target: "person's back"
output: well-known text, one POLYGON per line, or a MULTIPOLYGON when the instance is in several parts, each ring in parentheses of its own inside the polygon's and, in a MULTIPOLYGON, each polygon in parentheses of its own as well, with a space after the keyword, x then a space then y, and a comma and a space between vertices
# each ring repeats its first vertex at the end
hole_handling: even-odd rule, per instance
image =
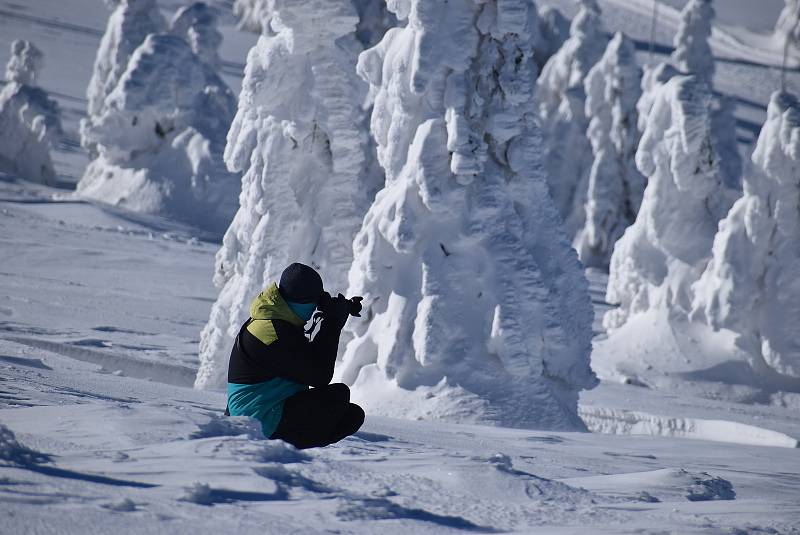
POLYGON ((250 317, 243 325, 236 338, 230 359, 228 373, 228 409, 230 415, 255 417, 261 421, 264 435, 273 439, 282 439, 300 448, 322 446, 336 442, 356 432, 364 422, 364 412, 359 406, 349 402, 349 388, 344 384, 331 384, 340 334, 352 305, 342 294, 332 299, 324 292, 320 276, 310 267, 296 263, 284 270, 279 285, 273 283, 253 300, 250 309, 250 317), (323 322, 312 341, 305 337, 304 326, 318 306, 323 322))

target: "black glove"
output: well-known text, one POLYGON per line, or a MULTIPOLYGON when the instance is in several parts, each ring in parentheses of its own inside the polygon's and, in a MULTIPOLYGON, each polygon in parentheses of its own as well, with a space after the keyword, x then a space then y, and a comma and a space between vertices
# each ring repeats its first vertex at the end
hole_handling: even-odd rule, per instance
POLYGON ((341 329, 346 322, 350 311, 351 302, 340 293, 335 298, 330 296, 331 295, 324 291, 322 300, 320 302, 319 308, 323 315, 323 319, 331 323, 341 329))

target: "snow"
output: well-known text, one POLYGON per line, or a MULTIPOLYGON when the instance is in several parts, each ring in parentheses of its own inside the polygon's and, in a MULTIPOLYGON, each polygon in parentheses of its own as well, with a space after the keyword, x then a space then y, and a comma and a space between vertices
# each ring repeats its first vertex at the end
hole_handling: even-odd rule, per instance
POLYGON ((409 16, 406 26, 389 30, 380 44, 360 55, 358 70, 376 94, 371 128, 378 145, 378 158, 386 173, 386 187, 378 193, 354 242, 355 253, 348 294, 364 296, 363 322, 350 321, 351 340, 346 347, 338 377, 353 387, 353 398, 374 413, 541 428, 582 429, 576 414, 578 391, 596 384, 588 363, 591 316, 588 293, 576 257, 561 231, 558 216, 548 197, 540 168, 541 146, 532 110, 536 69, 529 40, 538 27, 536 13, 525 2, 485 3, 464 0, 444 5, 422 2, 399 4, 394 13, 409 16), (513 64, 502 59, 515 55, 513 64))
POLYGON ((227 231, 216 259, 215 283, 221 290, 201 337, 200 365, 196 385, 204 389, 225 385, 231 340, 248 316, 249 301, 271 282, 278 280, 283 269, 295 260, 315 267, 321 274, 325 287, 335 294, 346 289, 346 274, 353 258, 352 241, 381 177, 368 172, 368 152, 362 105, 366 97, 366 85, 355 74, 356 58, 361 49, 354 35, 357 20, 355 10, 349 0, 287 1, 271 6, 271 26, 276 35, 262 35, 255 47, 250 50, 238 110, 228 133, 225 160, 230 171, 243 173, 240 207, 227 231))
POLYGON ((574 243, 580 259, 585 266, 607 268, 614 245, 628 226, 634 222, 642 199, 646 181, 636 168, 634 157, 639 140, 637 106, 640 97, 641 71, 635 61, 633 43, 623 34, 618 32, 610 42, 603 56, 589 72, 585 80, 586 100, 586 115, 590 122, 587 134, 591 142, 594 158, 590 172, 585 210, 587 223, 579 231, 574 243))
POLYGON ((690 0, 683 9, 681 13, 681 22, 674 40, 675 49, 671 58, 680 72, 693 75, 704 82, 709 83, 713 80, 715 69, 714 57, 708 42, 712 29, 712 23, 715 13, 711 0, 690 0))
MULTIPOLYGON (((800 436, 800 393, 791 390, 791 377, 753 375, 750 354, 737 344, 738 332, 687 320, 663 320, 663 309, 635 315, 608 338, 597 319, 612 307, 603 301, 607 276, 595 269, 587 272, 596 316, 592 365, 604 382, 580 396, 579 414, 596 433, 510 429, 506 427, 396 419, 369 413, 363 430, 336 445, 301 453, 279 442, 264 442, 257 421, 223 418, 224 394, 191 389, 197 366, 197 342, 217 293, 211 283, 217 244, 210 233, 170 220, 75 197, 66 192, 0 174, 0 501, 0 531, 18 533, 228 533, 234 528, 253 532, 434 533, 470 531, 577 534, 594 533, 800 533, 800 479, 795 442, 800 436)), ((36 82, 59 103, 66 134, 51 151, 60 188, 68 188, 82 175, 87 160, 77 141, 77 124, 86 110, 85 90, 108 13, 94 0, 7 2, 0 7, 0 59, 4 64, 13 39, 34 41, 49 61, 36 82)), ((728 0, 715 3, 718 16, 709 42, 717 60, 714 84, 719 92, 736 100, 736 136, 743 157, 748 157, 779 81, 780 47, 772 44, 771 30, 784 2, 728 0)), ((648 59, 650 0, 602 0, 602 23, 609 32, 623 31, 633 40, 640 63, 665 61, 679 22, 678 12, 662 4, 653 58, 648 59)), ((245 55, 256 37, 235 29, 229 1, 215 1, 224 38, 220 51, 224 80, 238 92, 245 55)), ((547 3, 570 17, 576 12, 572 0, 539 0, 540 14, 547 3)), ((189 1, 170 1, 159 4, 166 19, 189 1)), ((426 418, 423 404, 408 403, 410 418, 426 418)), ((797 71, 787 72, 787 90, 798 94, 797 71)), ((745 177, 745 184, 762 173, 756 165, 745 177)), ((780 131, 774 119, 764 131, 780 131)), ((668 0, 679 9, 686 0, 668 0)), ((437 383, 425 387, 437 396, 437 383)))
POLYGON ((6 84, 0 93, 0 171, 20 176, 31 181, 51 185, 56 183, 56 175, 50 153, 61 133, 60 111, 57 103, 43 90, 35 85, 44 60, 42 52, 31 42, 23 40, 15 40, 11 45, 11 57, 6 68, 6 84))
POLYGON ((713 244, 713 256, 701 279, 695 283, 694 318, 715 327, 731 329, 738 334, 737 344, 747 352, 755 373, 767 375, 776 374, 792 380, 795 389, 800 389, 800 349, 795 334, 795 327, 800 319, 798 275, 800 267, 800 252, 796 247, 800 234, 800 109, 795 95, 776 92, 770 101, 767 121, 763 128, 752 158, 752 165, 746 176, 744 193, 721 223, 713 244))
POLYGON ((188 6, 185 6, 177 10, 170 23, 170 32, 182 38, 190 45, 193 52, 204 62, 214 69, 220 69, 220 59, 218 55, 218 50, 223 38, 217 27, 217 14, 215 10, 202 2, 196 2, 188 6))

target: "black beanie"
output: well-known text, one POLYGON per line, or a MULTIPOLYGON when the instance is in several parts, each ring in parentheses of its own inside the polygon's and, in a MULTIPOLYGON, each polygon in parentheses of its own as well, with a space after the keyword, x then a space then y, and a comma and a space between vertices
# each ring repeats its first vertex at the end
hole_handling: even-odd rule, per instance
POLYGON ((296 303, 317 303, 319 300, 323 291, 323 284, 320 275, 312 268, 306 265, 299 263, 291 263, 282 273, 280 278, 279 287, 280 292, 284 299, 296 303))

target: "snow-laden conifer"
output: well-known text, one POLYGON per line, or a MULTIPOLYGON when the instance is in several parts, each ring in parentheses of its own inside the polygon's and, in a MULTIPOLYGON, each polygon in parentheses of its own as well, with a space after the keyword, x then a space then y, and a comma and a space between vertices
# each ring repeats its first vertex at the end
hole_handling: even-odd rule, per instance
POLYGON ((76 190, 81 195, 140 212, 171 217, 219 234, 223 233, 235 211, 239 179, 225 170, 222 159, 226 133, 235 111, 235 97, 214 70, 197 56, 186 41, 172 34, 152 34, 135 50, 117 84, 104 101, 102 114, 85 125, 83 133, 99 154, 88 166, 76 190))
POLYGON ((736 195, 725 186, 720 174, 718 157, 713 146, 709 105, 713 98, 705 82, 695 77, 675 76, 657 90, 636 155, 637 168, 649 179, 635 223, 627 229, 615 246, 611 259, 606 300, 620 306, 604 315, 604 325, 610 329, 620 327, 632 315, 654 309, 667 310, 672 317, 685 317, 691 308, 692 300, 691 285, 700 277, 710 257, 712 244, 719 220, 727 213, 736 195))
POLYGON ((562 46, 565 41, 569 38, 570 30, 570 20, 565 17, 556 7, 548 6, 543 9, 539 15, 539 34, 534 46, 534 59, 541 70, 547 62, 562 46))
POLYGON ((204 2, 195 2, 179 9, 173 17, 170 23, 170 32, 184 39, 190 46, 193 52, 201 59, 214 69, 219 69, 220 65, 218 50, 222 42, 222 35, 217 28, 217 11, 204 2))
POLYGON ((586 223, 577 236, 575 246, 584 265, 606 269, 615 243, 635 220, 647 182, 635 166, 635 154, 639 139, 636 105, 640 95, 641 72, 636 63, 633 42, 618 32, 610 42, 602 58, 590 71, 585 80, 586 100, 586 116, 590 121, 587 133, 595 156, 590 173, 586 206, 586 223))
POLYGON ((60 110, 57 103, 42 89, 35 85, 44 61, 42 52, 30 42, 25 40, 16 40, 11 45, 10 58, 5 71, 6 84, 0 93, 0 170, 28 180, 49 185, 55 185, 56 175, 50 153, 61 134, 60 110))
POLYGON ((608 43, 601 29, 600 10, 596 0, 580 0, 580 8, 570 27, 570 36, 545 65, 537 84, 537 96, 540 122, 546 145, 544 164, 550 192, 565 222, 568 237, 572 239, 585 222, 585 205, 589 173, 592 162, 592 150, 586 134, 588 123, 585 113, 585 101, 584 80, 591 68, 600 58, 608 43))
POLYGON ((800 199, 800 104, 794 95, 777 92, 771 98, 766 122, 761 131, 744 184, 744 196, 739 199, 719 226, 713 245, 713 257, 701 279, 695 284, 694 319, 704 319, 715 328, 726 328, 739 333, 738 345, 746 350, 756 371, 768 376, 776 374, 792 378, 797 386, 800 378, 800 340, 797 335, 800 318, 800 199))
POLYGON ((715 64, 712 52, 708 41, 712 31, 712 23, 715 13, 711 0, 689 0, 681 12, 681 21, 676 35, 673 41, 675 49, 672 54, 672 59, 676 66, 681 72, 693 75, 711 85, 715 70, 715 64))
POLYGON ((224 386, 231 341, 247 316, 250 301, 267 284, 278 279, 282 270, 292 262, 302 262, 318 268, 326 287, 335 293, 346 289, 347 271, 353 259, 352 241, 378 185, 365 168, 368 146, 362 127, 366 85, 355 73, 357 55, 361 50, 354 34, 358 18, 351 0, 275 0, 264 23, 270 27, 249 52, 238 109, 228 135, 225 158, 229 170, 243 173, 239 210, 226 233, 216 260, 215 283, 221 291, 201 336, 200 365, 195 386, 203 388, 224 386))
POLYGON ((775 36, 778 47, 785 48, 784 52, 790 56, 800 57, 800 0, 785 0, 785 6, 781 12, 775 26, 775 36))
POLYGON ((349 321, 352 338, 347 347, 337 376, 353 387, 353 394, 370 412, 399 416, 491 422, 514 426, 578 429, 584 427, 576 414, 578 391, 596 384, 589 365, 592 314, 585 279, 549 196, 540 163, 542 147, 535 119, 534 87, 537 72, 532 49, 537 17, 528 1, 410 0, 390 2, 389 6, 406 25, 390 29, 378 45, 360 55, 358 70, 377 92, 371 127, 386 174, 386 187, 378 193, 355 240, 349 292, 365 296, 362 322, 349 321))

